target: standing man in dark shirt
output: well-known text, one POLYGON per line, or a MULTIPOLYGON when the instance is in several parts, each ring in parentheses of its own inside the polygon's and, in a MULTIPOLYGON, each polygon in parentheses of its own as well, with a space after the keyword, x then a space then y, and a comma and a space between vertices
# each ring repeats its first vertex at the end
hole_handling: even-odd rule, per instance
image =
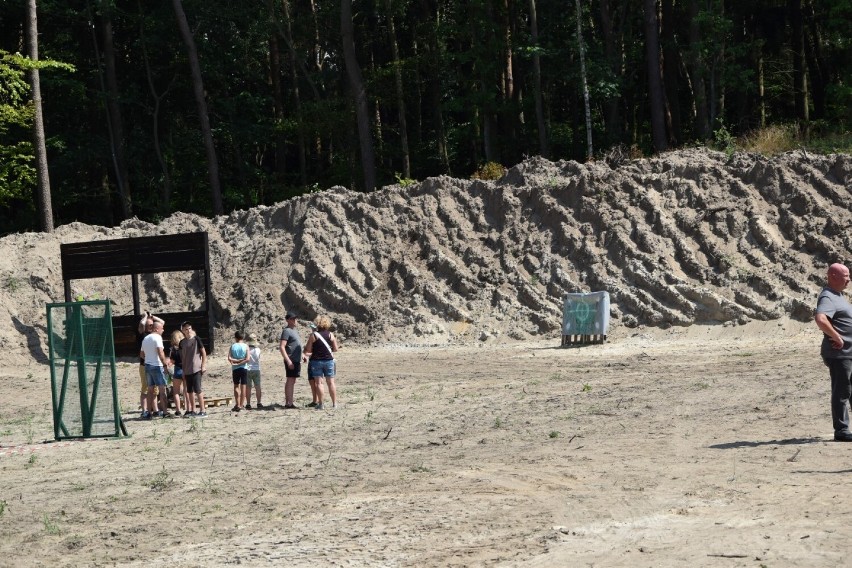
POLYGON ((852 306, 843 295, 843 291, 850 282, 850 271, 844 264, 836 263, 828 268, 827 285, 819 294, 815 317, 816 324, 824 334, 821 346, 821 355, 829 370, 831 381, 831 410, 834 429, 834 440, 839 441, 852 442, 849 417, 849 400, 852 395, 852 306))
MULTIPOLYGON (((295 313, 291 312, 287 312, 285 318, 287 326, 283 328, 280 338, 279 350, 284 360, 286 381, 285 384, 285 409, 292 409, 296 408, 294 402, 294 391, 295 383, 300 374, 301 364, 303 361, 302 346, 300 336, 296 329, 297 317, 295 313)), ((313 398, 314 406, 316 402, 315 382, 310 382, 313 398)))

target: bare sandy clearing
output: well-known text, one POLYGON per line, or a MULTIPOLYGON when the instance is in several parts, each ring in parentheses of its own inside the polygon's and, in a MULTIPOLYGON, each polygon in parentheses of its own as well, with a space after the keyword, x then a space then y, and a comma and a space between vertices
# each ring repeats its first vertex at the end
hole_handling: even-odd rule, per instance
MULTIPOLYGON (((562 350, 548 342, 441 348, 348 348, 340 354, 341 408, 335 411, 254 411, 237 416, 220 407, 205 421, 166 419, 145 423, 126 413, 132 439, 82 442, 0 457, 3 476, 0 557, 1 566, 151 565, 214 566, 225 564, 321 566, 574 565, 638 566, 837 566, 848 552, 843 506, 850 494, 841 480, 851 471, 852 446, 829 441, 828 380, 817 355, 818 332, 811 326, 786 321, 752 323, 745 326, 623 330, 607 345, 562 350)), ((7 370, 0 385, 4 407, 0 425, 3 447, 50 438, 49 386, 44 366, 7 370), (17 386, 31 372, 22 398, 17 386)), ((120 369, 123 407, 135 408, 136 367, 124 363, 120 369)), ((205 388, 211 394, 227 394, 230 379, 219 356, 205 388)), ((268 358, 264 382, 273 401, 283 399, 282 373, 268 358)), ((301 381, 296 392, 306 402, 307 386, 301 381)))

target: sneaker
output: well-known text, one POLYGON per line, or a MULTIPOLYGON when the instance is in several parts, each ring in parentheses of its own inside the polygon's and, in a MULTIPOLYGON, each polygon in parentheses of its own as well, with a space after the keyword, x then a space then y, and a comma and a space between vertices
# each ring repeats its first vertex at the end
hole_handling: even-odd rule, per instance
POLYGON ((141 418, 144 420, 151 420, 152 418, 152 414, 149 412, 143 412, 141 418))
POLYGON ((141 411, 140 416, 141 419, 145 419, 146 415, 148 415, 150 414, 146 411, 141 411))
POLYGON ((306 407, 316 407, 317 405, 317 403, 316 402, 312 402, 308 404, 307 403, 306 407))
MULTIPOLYGON (((176 416, 169 411, 167 411, 163 413, 163 417, 167 418, 171 418, 176 416)), ((180 416, 180 414, 178 411, 177 416, 180 416)))
POLYGON ((239 412, 241 409, 242 408, 237 405, 235 405, 232 409, 233 412, 239 412))
POLYGON ((261 409, 265 408, 263 404, 259 402, 258 402, 256 406, 257 409, 261 409))
POLYGON ((323 404, 324 403, 317 403, 314 408, 317 410, 322 410, 324 409, 323 404))
POLYGON ((154 412, 154 416, 161 418, 165 417, 164 416, 164 412, 163 411, 159 411, 155 413, 154 412))
POLYGON ((293 409, 297 408, 295 404, 285 404, 283 408, 286 409, 293 409))
POLYGON ((248 404, 245 406, 245 410, 252 410, 252 406, 249 404, 248 404))
POLYGON ((195 414, 196 417, 199 418, 205 418, 209 415, 207 413, 202 411, 195 414))

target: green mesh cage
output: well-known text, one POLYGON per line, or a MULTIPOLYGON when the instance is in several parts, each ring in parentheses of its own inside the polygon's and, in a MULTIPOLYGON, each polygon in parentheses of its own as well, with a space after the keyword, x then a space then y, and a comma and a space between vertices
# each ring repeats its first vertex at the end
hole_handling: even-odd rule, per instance
POLYGON ((47 304, 48 343, 50 364, 55 439, 99 437, 118 437, 126 433, 120 414, 118 398, 111 311, 109 301, 86 301, 47 304))

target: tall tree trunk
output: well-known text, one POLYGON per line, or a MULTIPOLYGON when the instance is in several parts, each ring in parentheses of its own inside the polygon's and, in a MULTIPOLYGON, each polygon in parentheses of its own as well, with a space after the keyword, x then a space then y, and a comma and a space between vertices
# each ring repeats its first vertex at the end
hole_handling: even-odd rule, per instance
MULTIPOLYGON (((41 230, 49 234, 54 231, 49 174, 46 150, 39 70, 33 67, 29 73, 34 109, 33 138, 36 161, 37 187, 37 200, 41 230)), ((38 33, 36 0, 27 0, 26 32, 28 57, 33 61, 38 61, 38 33)))
MULTIPOLYGON (((600 0, 599 6, 600 10, 601 25, 606 61, 613 78, 623 79, 623 67, 622 63, 623 53, 620 39, 621 33, 616 33, 615 16, 612 7, 613 0, 600 0)), ((621 142, 623 134, 622 105, 622 99, 619 93, 608 97, 604 100, 605 126, 610 143, 621 142)), ((623 10, 618 11, 623 15, 623 10)))
MULTIPOLYGON (((285 21, 284 29, 290 60, 290 66, 295 112, 298 122, 298 148, 300 179, 302 187, 307 187, 307 146, 305 133, 302 121, 301 104, 301 100, 297 67, 299 61, 293 44, 291 18, 289 4, 289 0, 283 0, 283 5, 285 21)), ((319 91, 313 86, 315 96, 319 99, 319 91)), ((304 74, 307 75, 307 69, 304 74)))
POLYGON ((388 13, 389 39, 391 46, 395 83, 399 121, 400 139, 403 167, 403 176, 406 180, 411 178, 410 159, 406 118, 406 110, 404 96, 402 72, 393 14, 393 4, 392 0, 386 0, 386 6, 388 13))
POLYGON ((352 17, 352 0, 341 0, 341 31, 345 64, 355 102, 355 107, 359 138, 361 160, 364 177, 364 186, 366 191, 373 191, 377 184, 374 149, 370 129, 369 111, 366 90, 361 70, 356 58, 352 17))
POLYGON ((431 0, 421 0, 421 10, 428 23, 428 36, 425 46, 428 55, 424 58, 426 71, 426 90, 427 108, 431 108, 432 112, 431 118, 440 166, 440 172, 444 174, 451 174, 448 145, 443 119, 442 100, 442 63, 443 59, 438 35, 441 15, 439 4, 431 0))
POLYGON ((542 156, 546 158, 550 158, 550 149, 544 113, 541 79, 541 74, 540 57, 538 49, 538 28, 537 19, 536 0, 529 0, 530 12, 530 26, 531 38, 533 49, 533 67, 534 97, 539 146, 539 151, 542 156))
POLYGON ((585 52, 583 43, 581 26, 582 18, 581 0, 575 0, 576 11, 577 15, 576 30, 581 69, 581 74, 584 102, 586 131, 587 153, 587 159, 592 160, 594 156, 592 137, 592 127, 590 105, 590 101, 585 61, 585 52))
MULTIPOLYGON (((498 121, 496 115, 497 110, 495 102, 491 102, 488 94, 494 92, 498 95, 502 95, 504 84, 496 74, 492 72, 494 65, 490 60, 488 64, 474 64, 479 76, 479 87, 483 93, 482 122, 483 149, 486 161, 498 163, 501 161, 498 143, 498 121)), ((498 44, 493 24, 485 27, 485 41, 487 45, 494 46, 498 44)), ((495 17, 492 0, 484 0, 485 20, 489 22, 495 22, 495 17)), ((479 23, 472 17, 469 24, 474 28, 478 27, 479 23)), ((471 36, 477 42, 476 28, 471 36)), ((484 57, 491 57, 493 53, 489 53, 484 57)), ((498 66, 498 70, 502 67, 498 66)))
POLYGON ((808 98, 805 59, 804 40, 804 28, 802 20, 802 0, 788 0, 787 6, 788 18, 791 28, 791 44, 793 89, 796 117, 799 122, 799 127, 802 132, 806 132, 809 117, 808 112, 808 98))
MULTIPOLYGON (((718 123, 723 124, 725 115, 725 99, 724 78, 725 56, 726 47, 725 38, 722 37, 718 39, 718 46, 715 46, 714 53, 710 64, 709 107, 709 120, 711 127, 715 127, 718 123)), ((723 17, 725 8, 724 0, 708 0, 709 10, 714 11, 717 17, 723 17)))
POLYGON ((663 87, 661 78, 659 36, 656 0, 644 0, 644 31, 646 47, 646 58, 649 88, 649 102, 653 144, 656 152, 661 152, 667 149, 667 139, 665 125, 663 87))
POLYGON ((822 34, 818 25, 812 0, 807 0, 804 8, 806 25, 804 34, 805 42, 805 51, 807 58, 809 85, 813 103, 814 119, 823 119, 826 115, 827 86, 829 82, 829 74, 828 63, 822 53, 822 34))
POLYGON ((138 4, 140 40, 147 81, 154 103, 154 108, 152 114, 152 129, 154 150, 163 175, 163 183, 160 202, 160 210, 164 218, 171 210, 171 201, 172 185, 169 170, 161 148, 159 125, 159 116, 161 103, 171 87, 171 83, 162 94, 158 94, 154 82, 146 45, 144 29, 144 14, 140 0, 138 4))
POLYGON ((705 141, 710 139, 711 134, 706 86, 704 76, 705 65, 701 53, 701 45, 703 40, 699 23, 699 0, 689 0, 689 71, 691 79, 695 112, 695 127, 696 133, 700 140, 705 141))
POLYGON ((122 216, 126 219, 132 217, 132 199, 129 181, 128 166, 122 115, 119 103, 115 51, 113 39, 112 21, 109 7, 102 3, 102 34, 104 54, 105 76, 107 91, 106 103, 109 119, 110 132, 113 149, 113 155, 115 163, 116 183, 120 197, 122 216))
POLYGON ((284 100, 281 76, 281 52, 279 44, 277 30, 278 26, 273 0, 266 0, 268 14, 272 27, 269 33, 268 43, 269 47, 269 70, 272 89, 273 114, 275 129, 274 168, 278 175, 282 177, 286 174, 286 140, 282 130, 284 119, 284 100))
POLYGON ((679 99, 679 51, 676 38, 675 27, 674 0, 662 0, 662 16, 661 29, 663 60, 663 78, 665 90, 666 112, 666 118, 669 134, 669 143, 673 146, 679 144, 682 138, 681 113, 679 99))
POLYGON ((762 129, 766 126, 766 109, 765 86, 765 62, 763 46, 763 42, 761 41, 758 46, 758 82, 759 104, 759 124, 762 129))
POLYGON ((185 45, 190 66, 193 88, 205 149, 208 165, 208 172, 211 194, 212 207, 214 215, 220 215, 224 213, 217 158, 209 118, 197 49, 188 24, 181 0, 172 0, 173 6, 181 36, 185 45))

